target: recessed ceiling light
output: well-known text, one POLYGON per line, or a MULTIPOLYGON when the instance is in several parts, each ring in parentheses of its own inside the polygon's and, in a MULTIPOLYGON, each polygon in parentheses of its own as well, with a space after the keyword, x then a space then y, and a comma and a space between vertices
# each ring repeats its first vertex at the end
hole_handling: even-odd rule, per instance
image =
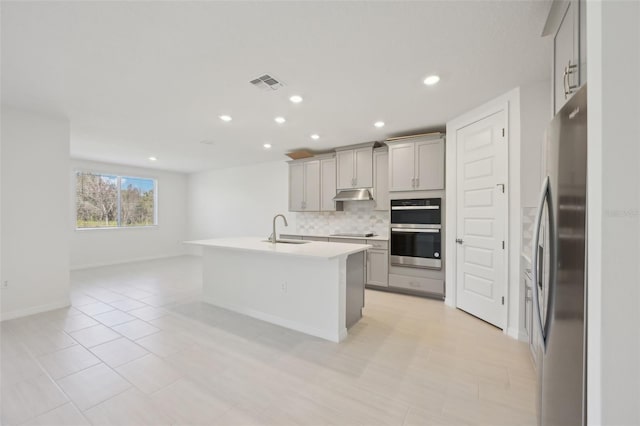
POLYGON ((228 115, 220 115, 219 117, 222 121, 229 122, 232 120, 232 117, 228 115))
POLYGON ((321 137, 317 134, 312 134, 310 137, 314 140, 317 140, 321 137))
POLYGON ((154 162, 152 161, 157 161, 157 158, 152 156, 153 157, 148 157, 148 160, 154 162))
POLYGON ((277 117, 274 119, 276 123, 281 124, 285 123, 286 121, 287 120, 283 117, 277 117))
POLYGON ((289 98, 289 100, 293 103, 299 103, 303 101, 303 98, 301 96, 297 95, 294 95, 289 98))
POLYGON ((263 146, 265 149, 269 149, 273 146, 272 145, 268 143, 264 143, 266 144, 263 144, 263 146))
POLYGON ((378 121, 374 123, 374 126, 378 128, 381 128, 385 126, 385 123, 382 121, 378 121))
POLYGON ((440 80, 440 77, 437 75, 431 75, 427 77, 423 81, 425 85, 429 85, 429 86, 437 84, 440 80))

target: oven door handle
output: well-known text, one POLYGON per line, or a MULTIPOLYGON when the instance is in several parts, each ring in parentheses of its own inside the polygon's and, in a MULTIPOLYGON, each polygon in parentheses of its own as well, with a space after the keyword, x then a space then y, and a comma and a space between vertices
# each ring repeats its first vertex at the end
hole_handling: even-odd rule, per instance
POLYGON ((391 232, 412 233, 439 233, 442 231, 439 229, 418 229, 398 228, 391 228, 391 232))
POLYGON ((437 224, 404 224, 392 223, 390 224, 391 228, 408 229, 441 229, 442 227, 441 225, 437 224))
POLYGON ((439 210, 441 206, 435 205, 431 205, 433 206, 392 206, 391 209, 394 210, 439 210))

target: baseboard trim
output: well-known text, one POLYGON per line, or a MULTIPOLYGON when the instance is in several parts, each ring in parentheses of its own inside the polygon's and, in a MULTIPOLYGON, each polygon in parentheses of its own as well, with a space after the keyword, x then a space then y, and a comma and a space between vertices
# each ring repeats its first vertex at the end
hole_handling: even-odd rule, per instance
POLYGON ((507 329, 507 334, 508 336, 517 340, 526 340, 521 337, 525 334, 523 333, 521 333, 518 329, 510 327, 510 328, 507 329))
POLYGON ((103 262, 90 264, 71 266, 70 271, 89 269, 100 267, 119 265, 139 262, 164 259, 187 256, 191 256, 195 257, 194 255, 183 253, 178 254, 172 254, 155 256, 141 257, 118 261, 103 262))
POLYGON ((53 310, 64 308, 71 306, 70 299, 66 297, 65 299, 57 302, 20 309, 7 312, 3 312, 0 316, 0 321, 10 320, 22 317, 41 313, 53 310))
POLYGON ((267 322, 314 336, 337 343, 345 339, 348 333, 346 327, 341 328, 337 333, 330 330, 319 329, 294 321, 289 320, 249 308, 234 305, 219 301, 209 297, 203 296, 203 301, 212 305, 267 322))

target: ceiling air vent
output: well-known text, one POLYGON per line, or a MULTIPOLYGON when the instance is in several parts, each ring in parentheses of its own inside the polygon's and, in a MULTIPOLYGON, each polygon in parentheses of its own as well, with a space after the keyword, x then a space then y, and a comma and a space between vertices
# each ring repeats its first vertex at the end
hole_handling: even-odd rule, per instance
POLYGON ((265 73, 264 75, 250 81, 250 83, 262 90, 266 90, 270 89, 273 90, 277 90, 284 85, 274 77, 265 73))

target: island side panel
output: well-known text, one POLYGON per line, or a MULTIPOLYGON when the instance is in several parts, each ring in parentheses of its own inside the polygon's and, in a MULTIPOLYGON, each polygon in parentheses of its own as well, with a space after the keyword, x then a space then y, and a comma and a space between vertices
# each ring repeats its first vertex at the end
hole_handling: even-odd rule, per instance
POLYGON ((346 280, 346 270, 344 257, 329 259, 286 256, 276 254, 234 250, 212 247, 205 247, 203 259, 203 300, 208 303, 259 319, 339 343, 346 335, 345 318, 346 280))
POLYGON ((364 291, 365 281, 364 258, 364 251, 349 255, 347 259, 346 266, 346 327, 349 328, 362 318, 362 309, 364 306, 364 291))

